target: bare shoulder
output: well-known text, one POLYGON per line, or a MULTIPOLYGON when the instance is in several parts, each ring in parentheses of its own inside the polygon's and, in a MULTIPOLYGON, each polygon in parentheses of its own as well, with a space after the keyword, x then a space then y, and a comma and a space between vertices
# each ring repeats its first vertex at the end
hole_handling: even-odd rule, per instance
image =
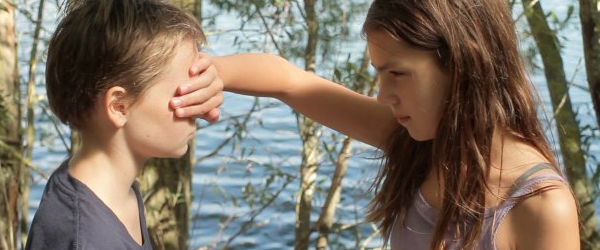
POLYGON ((567 184, 559 181, 546 181, 536 185, 535 190, 542 189, 543 191, 526 198, 518 203, 511 211, 511 222, 513 231, 514 243, 517 249, 535 249, 539 250, 548 249, 580 249, 579 238, 578 209, 573 195, 567 184))

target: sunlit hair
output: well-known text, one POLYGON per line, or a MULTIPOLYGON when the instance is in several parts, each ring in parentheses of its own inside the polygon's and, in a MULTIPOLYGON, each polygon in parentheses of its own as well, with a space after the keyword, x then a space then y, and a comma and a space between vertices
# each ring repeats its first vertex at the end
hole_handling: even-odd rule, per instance
POLYGON ((76 128, 85 126, 86 118, 98 99, 105 91, 114 86, 120 86, 127 90, 127 101, 134 102, 162 71, 172 58, 177 47, 184 39, 193 39, 199 42, 204 42, 204 35, 198 22, 193 16, 174 6, 160 0, 85 0, 81 1, 68 1, 78 3, 70 7, 66 15, 59 24, 49 44, 46 71, 46 79, 47 93, 51 109, 60 120, 76 128))
POLYGON ((463 240, 462 249, 475 249, 479 241, 484 218, 486 190, 490 188, 487 182, 491 168, 490 157, 493 132, 499 130, 510 133, 536 149, 556 167, 556 161, 537 116, 536 108, 539 102, 524 68, 519 52, 517 38, 507 0, 375 0, 371 5, 362 30, 368 39, 370 31, 386 31, 394 38, 403 40, 415 47, 438 52, 440 65, 448 72, 451 84, 444 111, 434 140, 421 142, 411 139, 406 130, 402 128, 395 132, 384 149, 385 153, 384 165, 380 171, 373 186, 376 192, 367 218, 380 223, 385 240, 389 238, 396 217, 403 224, 405 215, 416 193, 431 170, 437 174, 443 199, 438 221, 432 236, 431 249, 444 249, 445 239, 448 228, 454 228, 457 235, 449 235, 463 240))

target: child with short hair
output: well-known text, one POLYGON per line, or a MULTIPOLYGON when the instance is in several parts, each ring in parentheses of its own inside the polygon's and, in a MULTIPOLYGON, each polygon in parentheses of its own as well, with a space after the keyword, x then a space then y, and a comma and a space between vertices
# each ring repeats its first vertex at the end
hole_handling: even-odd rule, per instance
MULTIPOLYGON (((145 220, 142 198, 135 180, 150 157, 180 157, 188 150, 188 141, 195 136, 196 128, 194 118, 178 118, 169 103, 178 93, 180 84, 199 84, 198 81, 212 81, 211 76, 201 79, 190 73, 190 68, 199 67, 198 42, 203 42, 205 38, 200 26, 195 18, 179 8, 158 0, 84 0, 70 10, 58 26, 49 44, 46 73, 48 101, 52 110, 60 120, 81 132, 81 148, 52 174, 45 188, 41 202, 33 220, 26 246, 28 250, 47 249, 152 249, 145 220)), ((204 109, 209 110, 220 104, 217 97, 204 109)), ((212 93, 219 89, 218 83, 211 83, 212 93)))

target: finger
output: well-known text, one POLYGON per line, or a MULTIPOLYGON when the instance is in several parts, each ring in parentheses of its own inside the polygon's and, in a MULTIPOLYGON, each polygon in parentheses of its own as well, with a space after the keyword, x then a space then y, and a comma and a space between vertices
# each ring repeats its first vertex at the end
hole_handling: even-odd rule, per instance
POLYGON ((189 81, 181 84, 178 88, 177 93, 181 95, 185 95, 192 92, 199 90, 208 86, 214 83, 214 82, 218 77, 216 70, 213 65, 200 74, 195 76, 192 76, 189 81))
POLYGON ((217 77, 210 85, 206 87, 184 95, 175 97, 171 101, 171 105, 174 109, 188 106, 192 105, 201 104, 208 100, 214 96, 218 95, 222 95, 223 85, 222 81, 217 77))
POLYGON ((222 94, 214 96, 205 102, 198 105, 186 106, 179 108, 175 109, 175 115, 180 118, 201 117, 206 114, 213 109, 218 107, 222 104, 223 100, 222 94))
POLYGON ((211 110, 199 118, 203 119, 212 124, 213 123, 217 122, 219 119, 220 114, 220 110, 217 108, 211 110))
POLYGON ((203 88, 211 83, 217 76, 216 68, 212 65, 212 61, 208 55, 201 57, 201 54, 198 54, 198 57, 189 68, 189 74, 190 80, 179 85, 176 93, 183 95, 196 90, 203 88))
MULTIPOLYGON (((196 76, 191 77, 189 81, 183 83, 178 87, 177 92, 178 94, 183 95, 193 92, 206 87, 213 83, 218 77, 216 71, 217 70, 207 70, 196 76)), ((214 68, 214 66, 211 67, 214 68)))
POLYGON ((196 59, 192 65, 190 66, 189 75, 190 76, 194 76, 200 73, 205 71, 207 69, 214 63, 212 63, 212 59, 209 54, 203 53, 198 53, 196 59))

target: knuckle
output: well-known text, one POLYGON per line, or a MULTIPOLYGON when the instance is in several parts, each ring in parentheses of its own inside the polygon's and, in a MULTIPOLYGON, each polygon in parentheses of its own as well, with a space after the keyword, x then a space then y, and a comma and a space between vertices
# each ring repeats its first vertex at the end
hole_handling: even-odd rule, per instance
POLYGON ((198 92, 198 101, 203 102, 204 102, 210 98, 209 94, 208 94, 204 92, 200 92, 199 94, 198 92))
POLYGON ((218 78, 217 79, 216 81, 219 88, 220 89, 222 90, 224 88, 224 84, 222 80, 223 79, 218 78))
POLYGON ((189 107, 186 109, 186 113, 191 115, 192 116, 197 117, 201 117, 204 113, 200 108, 196 107, 189 107))

